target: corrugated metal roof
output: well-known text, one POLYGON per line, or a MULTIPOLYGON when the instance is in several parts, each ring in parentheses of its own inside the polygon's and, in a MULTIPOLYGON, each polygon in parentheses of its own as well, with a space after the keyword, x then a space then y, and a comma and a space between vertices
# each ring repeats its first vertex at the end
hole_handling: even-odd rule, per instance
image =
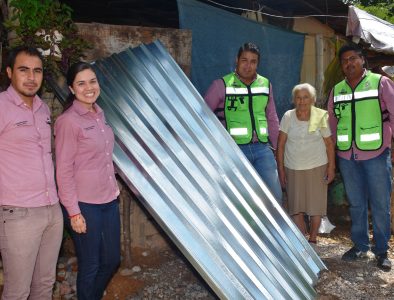
POLYGON ((316 295, 313 285, 317 282, 318 274, 325 266, 286 214, 277 203, 256 172, 179 67, 159 42, 128 50, 96 62, 94 66, 102 89, 99 105, 104 109, 107 120, 113 128, 116 138, 114 161, 122 177, 169 236, 220 298, 225 299, 313 299, 316 295))

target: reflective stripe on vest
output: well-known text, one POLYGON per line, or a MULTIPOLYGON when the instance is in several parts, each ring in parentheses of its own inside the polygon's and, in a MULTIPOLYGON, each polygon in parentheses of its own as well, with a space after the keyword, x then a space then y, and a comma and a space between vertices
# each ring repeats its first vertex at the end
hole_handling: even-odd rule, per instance
POLYGON ((268 142, 268 125, 265 113, 265 110, 268 103, 270 89, 269 88, 269 80, 257 74, 256 80, 249 86, 246 86, 243 82, 239 80, 235 73, 231 73, 223 77, 226 94, 225 96, 224 111, 227 129, 231 136, 233 137, 237 144, 246 144, 252 142, 253 134, 255 131, 260 142, 268 142))
MULTIPOLYGON (((247 95, 248 93, 248 89, 246 88, 226 87, 226 88, 226 94, 243 95, 247 95)), ((252 88, 251 89, 251 93, 254 94, 269 94, 269 88, 265 87, 254 87, 252 88)))
POLYGON ((380 134, 378 133, 374 133, 370 134, 361 134, 360 136, 360 140, 364 142, 375 141, 376 141, 380 139, 380 134))
POLYGON ((349 140, 349 136, 347 135, 337 135, 337 137, 338 141, 343 142, 348 142, 349 140))
POLYGON ((248 133, 248 129, 246 128, 230 128, 230 135, 235 136, 240 136, 247 135, 248 133))
MULTIPOLYGON (((359 99, 368 98, 377 98, 378 96, 378 90, 369 90, 371 91, 355 92, 354 94, 354 98, 355 100, 359 99)), ((336 96, 334 98, 334 103, 344 101, 348 101, 352 100, 352 94, 344 94, 346 95, 342 95, 336 96)))
POLYGON ((379 98, 379 87, 381 75, 367 72, 366 76, 362 79, 353 91, 344 79, 334 87, 334 114, 338 120, 337 127, 337 148, 341 151, 346 151, 351 148, 354 141, 357 148, 361 150, 377 150, 383 145, 383 124, 382 115, 379 98))

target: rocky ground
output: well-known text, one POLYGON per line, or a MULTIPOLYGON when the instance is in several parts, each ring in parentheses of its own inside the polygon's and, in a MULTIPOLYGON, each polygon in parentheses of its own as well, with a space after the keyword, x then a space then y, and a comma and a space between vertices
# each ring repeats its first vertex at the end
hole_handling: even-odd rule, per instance
MULTIPOLYGON (((133 249, 133 258, 134 266, 131 270, 120 269, 109 286, 104 300, 118 300, 163 299, 167 300, 182 299, 218 299, 215 295, 196 272, 177 250, 168 248, 158 253, 142 249, 133 249)), ((327 271, 322 272, 316 288, 318 295, 317 300, 327 300, 344 299, 348 300, 377 299, 394 299, 394 271, 384 272, 376 267, 376 261, 372 254, 367 258, 357 262, 342 262, 341 255, 351 247, 351 242, 348 237, 350 221, 343 209, 330 212, 335 216, 330 219, 337 227, 329 234, 324 234, 319 237, 318 243, 314 248, 328 268, 327 271)), ((394 261, 394 243, 393 238, 390 243, 391 247, 388 257, 394 261)), ((71 289, 71 294, 62 297, 61 299, 75 299, 71 289)), ((72 270, 77 266, 67 268, 72 270)), ((72 258, 71 263, 76 264, 72 258)))
MULTIPOLYGON (((141 249, 133 249, 133 269, 120 269, 108 287, 104 300, 119 300, 162 299, 166 300, 187 299, 218 299, 197 273, 176 249, 169 248, 158 252, 141 249)), ((317 300, 327 300, 344 299, 348 300, 371 299, 394 299, 394 271, 384 272, 376 268, 376 261, 371 253, 367 259, 356 262, 342 262, 341 255, 352 246, 348 236, 350 222, 345 215, 331 221, 337 226, 331 233, 320 236, 315 249, 326 265, 329 271, 323 271, 316 287, 318 294, 317 300)), ((56 288, 54 294, 54 300, 75 299, 75 284, 77 268, 76 258, 68 255, 59 259, 56 288)), ((391 249, 388 256, 394 261, 394 243, 392 239, 390 244, 391 249)))
MULTIPOLYGON (((351 247, 351 243, 345 235, 336 233, 332 236, 323 237, 319 239, 319 243, 316 250, 329 270, 322 273, 316 287, 318 294, 318 299, 324 300, 333 299, 361 300, 364 299, 394 299, 394 271, 384 272, 376 267, 376 260, 371 252, 368 258, 355 262, 345 262, 341 260, 341 255, 351 247)), ((394 256, 394 251, 389 251, 389 257, 393 262, 394 256)), ((391 249, 393 249, 393 243, 391 243, 391 249)))

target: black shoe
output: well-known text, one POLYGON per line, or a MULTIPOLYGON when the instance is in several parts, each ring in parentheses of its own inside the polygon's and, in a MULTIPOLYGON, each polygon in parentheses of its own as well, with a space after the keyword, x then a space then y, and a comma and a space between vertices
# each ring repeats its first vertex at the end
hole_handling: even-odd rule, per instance
POLYGON ((387 272, 391 270, 391 262, 388 258, 386 253, 383 254, 377 255, 375 256, 377 260, 377 267, 381 269, 382 270, 387 272))
POLYGON ((342 260, 347 261, 354 261, 363 258, 367 257, 367 252, 360 251, 358 248, 354 247, 353 247, 342 255, 342 260))

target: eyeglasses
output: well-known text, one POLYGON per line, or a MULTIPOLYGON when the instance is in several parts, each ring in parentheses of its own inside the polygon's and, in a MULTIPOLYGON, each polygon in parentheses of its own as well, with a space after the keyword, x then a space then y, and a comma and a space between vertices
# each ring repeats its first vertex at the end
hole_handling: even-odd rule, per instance
POLYGON ((341 64, 345 64, 349 62, 352 63, 356 61, 356 60, 360 58, 359 56, 352 56, 348 58, 342 58, 341 60, 341 64))

